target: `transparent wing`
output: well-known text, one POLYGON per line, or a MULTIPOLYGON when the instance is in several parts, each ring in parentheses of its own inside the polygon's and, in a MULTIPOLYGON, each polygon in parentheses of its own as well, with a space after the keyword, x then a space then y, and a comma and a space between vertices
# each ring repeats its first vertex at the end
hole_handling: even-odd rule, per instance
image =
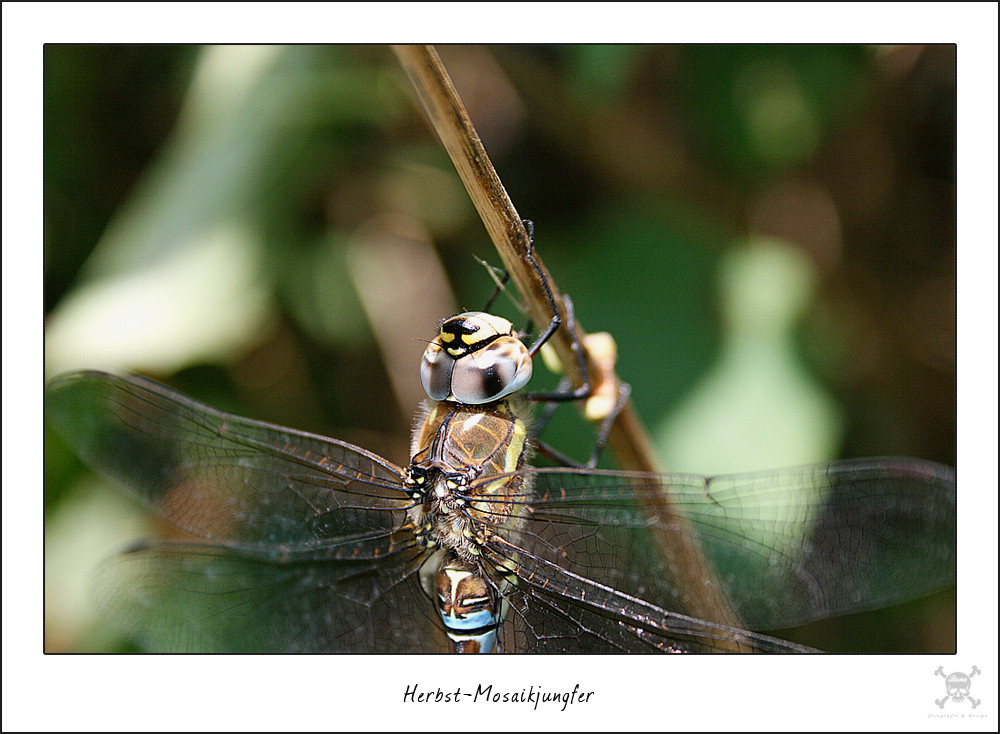
MULTIPOLYGON (((406 522, 402 470, 375 455, 343 442, 226 415, 141 378, 79 372, 54 382, 46 392, 46 413, 86 460, 145 499, 168 521, 219 546, 143 545, 111 561, 102 571, 99 600, 108 615, 153 649, 288 651, 444 650, 443 637, 414 573, 426 559, 406 522)), ((948 468, 913 460, 867 460, 719 478, 557 469, 530 470, 535 491, 513 500, 522 519, 484 547, 484 559, 498 570, 515 568, 518 583, 505 593, 512 607, 502 634, 507 651, 686 650, 804 650, 774 638, 685 616, 699 607, 669 551, 687 529, 700 545, 740 624, 763 630, 886 605, 923 595, 955 580, 955 479, 948 468), (668 496, 675 514, 651 511, 668 496)))
POLYGON ((519 582, 512 606, 521 621, 515 645, 535 649, 700 649, 709 648, 794 649, 789 643, 684 617, 687 610, 698 608, 691 588, 677 582, 682 574, 663 548, 672 546, 685 526, 698 542, 740 623, 756 630, 793 626, 822 618, 886 606, 925 595, 955 582, 955 479, 952 469, 913 459, 868 459, 716 478, 564 469, 533 469, 534 493, 521 499, 529 509, 521 527, 507 527, 500 541, 491 543, 487 554, 495 565, 516 563, 519 582), (669 496, 675 517, 649 510, 669 496))
POLYGON ((420 589, 415 572, 422 559, 416 550, 379 561, 347 561, 274 563, 242 556, 222 547, 164 543, 144 543, 106 561, 99 569, 92 593, 100 614, 146 650, 157 652, 296 653, 342 652, 389 653, 412 652, 446 652, 448 640, 432 616, 430 602, 420 589))
POLYGON ((88 463, 143 498, 167 521, 216 545, 144 543, 105 562, 99 570, 94 597, 104 616, 148 649, 167 651, 283 652, 304 651, 401 651, 447 649, 444 636, 429 619, 430 602, 421 592, 415 572, 427 557, 406 525, 405 509, 412 503, 401 488, 401 470, 373 454, 345 443, 228 415, 199 404, 143 378, 84 372, 57 379, 46 390, 46 415, 88 463))
POLYGON ((388 554, 412 542, 412 534, 399 532, 405 522, 405 508, 413 504, 402 488, 402 470, 372 453, 343 442, 229 415, 195 402, 149 380, 134 376, 121 377, 97 372, 79 372, 57 379, 46 389, 46 416, 89 464, 143 498, 168 522, 201 538, 265 559, 357 557, 388 554))
MULTIPOLYGON (((748 630, 710 622, 660 606, 570 570, 587 564, 565 562, 556 566, 534 553, 518 553, 517 585, 504 593, 510 607, 507 622, 502 630, 502 649, 506 651, 557 653, 629 652, 816 652, 810 648, 748 630)), ((510 557, 491 548, 483 553, 494 563, 510 557)), ((627 544, 613 550, 605 550, 621 557, 629 554, 627 544)), ((681 604, 680 599, 672 601, 675 608, 681 604)), ((616 531, 616 540, 624 536, 616 531)))

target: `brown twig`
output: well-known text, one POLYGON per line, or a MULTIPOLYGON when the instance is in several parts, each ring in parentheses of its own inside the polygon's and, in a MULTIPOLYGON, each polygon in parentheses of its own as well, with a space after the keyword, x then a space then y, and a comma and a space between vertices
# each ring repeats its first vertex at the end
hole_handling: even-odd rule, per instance
MULTIPOLYGON (((446 71, 432 46, 393 46, 394 51, 411 82, 432 126, 452 160, 505 266, 523 299, 529 315, 535 324, 547 325, 553 316, 543 283, 547 278, 555 301, 562 314, 567 314, 562 296, 536 253, 531 253, 537 269, 531 265, 527 256, 530 241, 521 219, 506 192, 446 71)), ((670 543, 660 543, 660 551, 677 582, 696 601, 690 613, 721 624, 738 627, 739 623, 686 524, 663 492, 660 496, 645 503, 645 509, 660 526, 683 529, 671 534, 670 543)), ((652 472, 657 471, 648 435, 631 405, 626 403, 613 425, 607 442, 623 468, 652 472)), ((568 375, 576 385, 584 384, 572 344, 586 344, 586 335, 577 323, 564 323, 550 339, 568 375)), ((620 381, 613 369, 585 352, 591 382, 601 383, 614 394, 620 381)))
MULTIPOLYGON (((394 46, 394 50, 411 81, 434 129, 452 160, 505 266, 523 299, 529 315, 535 324, 548 324, 553 315, 541 279, 547 279, 560 312, 566 314, 563 298, 537 253, 532 253, 539 270, 533 268, 526 257, 530 241, 521 219, 496 173, 468 115, 433 47, 429 46, 394 46)), ((627 405, 613 427, 609 442, 623 468, 650 471, 656 470, 648 436, 631 407, 627 405)), ((550 340, 567 374, 577 386, 583 383, 573 349, 574 339, 577 344, 584 343, 585 334, 576 323, 559 328, 550 340)), ((602 369, 588 355, 588 372, 618 384, 617 376, 602 369)))

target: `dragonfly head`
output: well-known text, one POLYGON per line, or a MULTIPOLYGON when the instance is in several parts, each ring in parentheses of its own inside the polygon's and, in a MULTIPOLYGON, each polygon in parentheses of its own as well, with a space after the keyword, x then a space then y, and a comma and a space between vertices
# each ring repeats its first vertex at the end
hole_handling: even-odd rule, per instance
POLYGON ((512 323, 505 319, 482 312, 466 312, 442 321, 438 334, 428 345, 422 357, 420 371, 421 381, 427 395, 433 400, 475 405, 495 402, 520 390, 527 384, 532 374, 532 362, 527 348, 519 339, 512 323))

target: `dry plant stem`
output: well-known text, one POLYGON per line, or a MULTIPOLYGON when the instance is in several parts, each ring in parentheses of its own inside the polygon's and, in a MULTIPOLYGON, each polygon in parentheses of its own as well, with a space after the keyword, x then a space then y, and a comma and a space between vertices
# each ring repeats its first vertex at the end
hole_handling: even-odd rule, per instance
MULTIPOLYGON (((541 272, 536 272, 525 256, 531 243, 521 220, 497 175, 455 89, 434 48, 422 46, 392 46, 394 51, 408 76, 433 127, 455 166, 534 323, 542 327, 550 322, 552 315, 541 277, 547 278, 562 315, 567 313, 561 296, 536 251, 532 256, 541 272)), ((663 528, 685 528, 670 535, 670 543, 661 543, 661 552, 676 581, 690 592, 689 597, 700 600, 688 613, 723 625, 739 627, 739 622, 682 517, 674 511, 668 498, 661 492, 658 497, 645 503, 645 510, 663 528)), ((656 472, 648 436, 629 402, 615 420, 608 442, 623 468, 656 472)), ((583 333, 578 324, 569 325, 564 322, 550 340, 569 376, 577 386, 583 382, 572 347, 573 340, 583 344, 583 333)), ((594 376, 597 372, 588 356, 588 371, 594 376)), ((619 379, 612 375, 615 385, 619 379)))
MULTIPOLYGON (((427 46, 394 46, 394 50, 411 81, 434 129, 452 160, 505 266, 522 296, 530 317, 540 329, 550 322, 552 315, 540 278, 525 258, 530 241, 521 219, 507 195, 455 90, 433 47, 427 46)), ((580 384, 580 375, 571 346, 571 337, 568 331, 560 328, 550 341, 575 384, 580 384)), ((553 285, 552 290, 558 306, 565 313, 561 296, 553 285)), ((536 253, 535 259, 545 277, 552 281, 536 253)))
MULTIPOLYGON (((394 50, 415 89, 431 123, 452 160, 504 263, 523 298, 532 321, 540 327, 547 325, 553 316, 539 275, 525 257, 531 243, 522 222, 494 169, 469 117, 433 47, 427 46, 394 46, 394 50)), ((648 437, 629 404, 623 409, 608 440, 624 468, 646 471, 657 471, 648 437)), ((571 345, 583 342, 583 334, 578 324, 563 324, 550 340, 572 382, 578 386, 583 380, 571 345)), ((563 315, 566 311, 561 295, 536 251, 533 257, 541 272, 551 285, 553 295, 563 315)), ((591 374, 597 375, 597 369, 590 369, 591 374)))

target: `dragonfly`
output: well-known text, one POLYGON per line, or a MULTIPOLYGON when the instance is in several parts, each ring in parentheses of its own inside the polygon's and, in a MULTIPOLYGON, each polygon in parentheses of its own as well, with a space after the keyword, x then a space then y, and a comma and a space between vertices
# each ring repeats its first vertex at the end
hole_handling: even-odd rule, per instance
POLYGON ((557 321, 529 348, 507 320, 479 311, 445 319, 424 353, 419 374, 428 397, 414 433, 406 467, 344 441, 223 413, 143 377, 88 371, 59 376, 46 388, 45 414, 86 462, 145 501, 157 515, 197 540, 142 540, 102 564, 93 590, 102 614, 146 650, 211 652, 808 652, 809 648, 764 633, 834 616, 892 605, 932 593, 955 580, 955 475, 952 468, 913 458, 869 458, 718 477, 599 469, 589 465, 534 467, 529 463, 535 444, 523 417, 525 391, 533 357, 557 321), (697 617, 700 590, 682 582, 683 571, 664 549, 691 536, 727 609, 720 620, 697 617), (673 513, 649 512, 667 498, 673 513))

